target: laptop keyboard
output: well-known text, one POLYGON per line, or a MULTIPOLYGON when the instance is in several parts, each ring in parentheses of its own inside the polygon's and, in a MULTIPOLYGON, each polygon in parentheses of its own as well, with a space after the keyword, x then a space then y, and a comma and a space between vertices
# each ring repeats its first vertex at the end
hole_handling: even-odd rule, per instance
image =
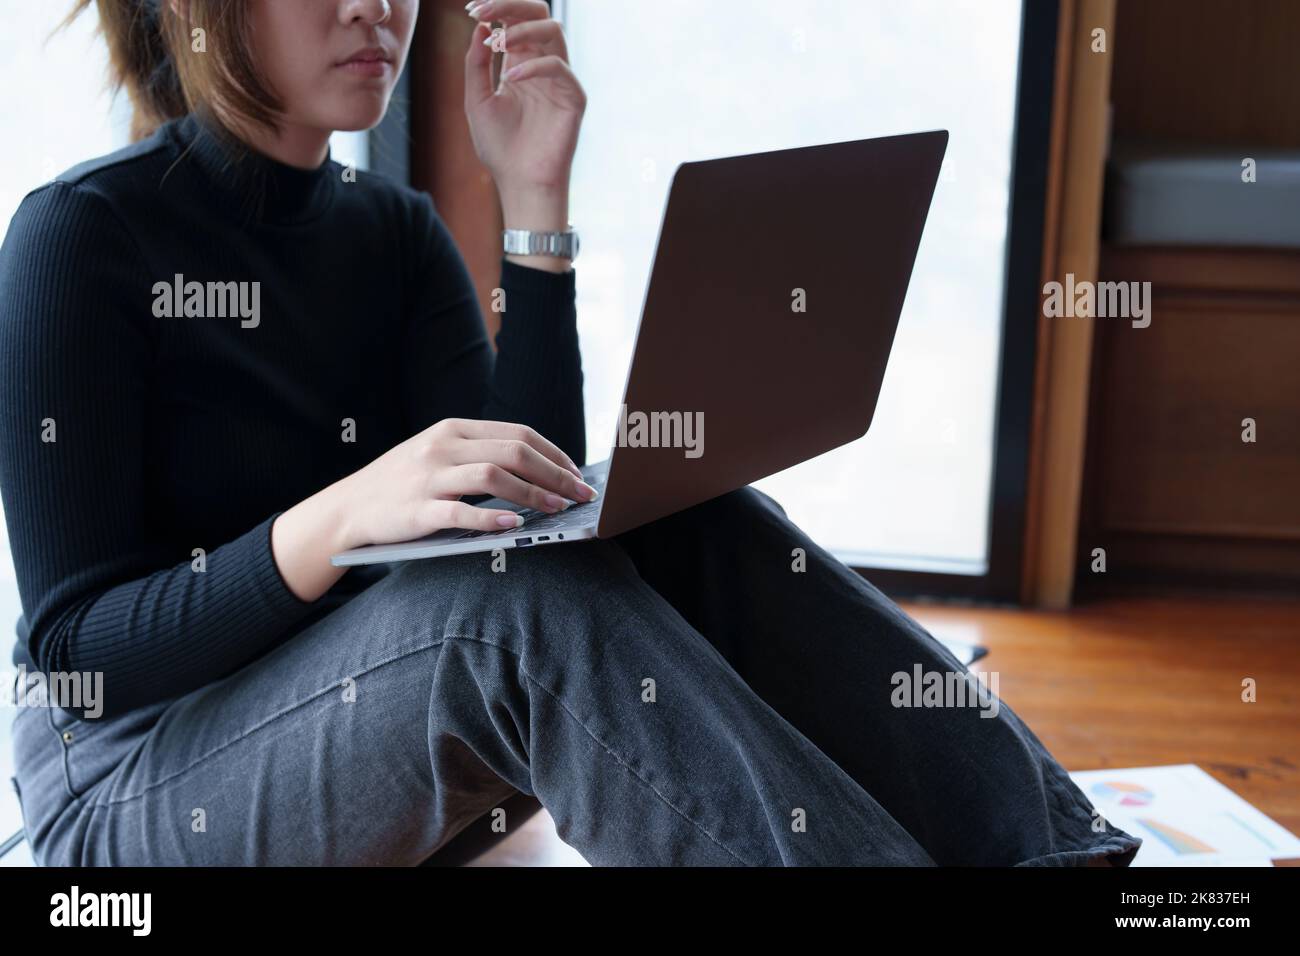
MULTIPOLYGON (((517 511, 524 519, 524 523, 519 527, 502 531, 490 530, 468 530, 455 536, 458 539, 475 538, 487 535, 513 535, 526 531, 533 533, 571 526, 575 521, 575 516, 583 517, 586 512, 594 512, 601 499, 598 497, 593 501, 572 504, 568 509, 552 514, 528 507, 517 511)), ((607 472, 603 469, 598 472, 591 473, 584 479, 603 496, 607 472)))

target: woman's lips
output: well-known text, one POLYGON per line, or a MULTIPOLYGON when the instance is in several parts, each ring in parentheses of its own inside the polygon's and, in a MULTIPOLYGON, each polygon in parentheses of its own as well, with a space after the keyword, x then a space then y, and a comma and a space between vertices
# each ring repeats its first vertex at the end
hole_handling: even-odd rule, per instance
POLYGON ((381 77, 386 75, 392 64, 387 58, 380 54, 361 53, 337 65, 337 67, 348 72, 364 76, 381 77))

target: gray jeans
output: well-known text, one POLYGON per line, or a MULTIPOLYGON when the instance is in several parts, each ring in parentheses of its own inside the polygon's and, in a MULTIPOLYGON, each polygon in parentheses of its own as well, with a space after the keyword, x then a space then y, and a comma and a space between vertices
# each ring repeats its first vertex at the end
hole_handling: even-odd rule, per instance
POLYGON ((61 709, 21 707, 14 721, 16 778, 33 855, 43 865, 414 865, 518 791, 535 795, 553 817, 560 837, 595 865, 937 865, 1129 863, 1141 840, 1106 825, 1095 827, 1090 803, 1005 702, 991 720, 970 706, 896 707, 891 674, 967 671, 951 653, 867 582, 810 541, 771 499, 748 487, 612 539, 506 552, 506 570, 494 571, 488 553, 408 562, 238 672, 193 692, 107 720, 77 720, 61 709), (806 554, 806 570, 795 570, 795 548, 806 554))

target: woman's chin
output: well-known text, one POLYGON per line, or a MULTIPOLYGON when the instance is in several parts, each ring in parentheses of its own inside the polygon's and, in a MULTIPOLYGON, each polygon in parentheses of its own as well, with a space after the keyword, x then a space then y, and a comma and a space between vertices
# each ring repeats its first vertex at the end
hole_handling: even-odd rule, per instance
POLYGON ((354 132, 372 129, 381 122, 386 112, 388 99, 386 95, 382 97, 375 97, 373 102, 349 104, 346 108, 330 111, 331 119, 327 127, 342 132, 354 132))

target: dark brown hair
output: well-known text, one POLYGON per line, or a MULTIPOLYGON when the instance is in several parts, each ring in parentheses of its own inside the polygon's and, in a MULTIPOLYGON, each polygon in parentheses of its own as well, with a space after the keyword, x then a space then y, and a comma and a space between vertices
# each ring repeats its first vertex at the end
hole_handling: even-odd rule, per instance
POLYGON ((193 111, 220 120, 220 112, 274 131, 280 103, 253 61, 246 0, 77 0, 63 25, 69 24, 94 2, 99 14, 99 30, 106 39, 110 56, 110 78, 114 89, 126 88, 134 109, 133 138, 143 137, 165 122, 193 111), (194 30, 203 29, 206 53, 193 50, 194 30))

